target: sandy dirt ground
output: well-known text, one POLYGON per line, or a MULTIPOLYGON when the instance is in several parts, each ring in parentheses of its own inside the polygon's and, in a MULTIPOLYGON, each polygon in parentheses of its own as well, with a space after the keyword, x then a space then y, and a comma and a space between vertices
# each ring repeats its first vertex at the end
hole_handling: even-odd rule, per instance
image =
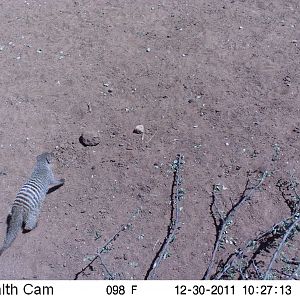
MULTIPOLYGON (((5 220, 17 192, 31 172, 37 155, 45 151, 53 151, 56 158, 54 171, 57 176, 66 179, 65 185, 46 197, 37 228, 26 234, 20 233, 12 246, 0 257, 0 279, 74 279, 97 250, 117 232, 122 224, 132 224, 122 232, 101 257, 108 271, 118 279, 143 279, 166 235, 170 220, 170 195, 173 176, 171 165, 177 153, 183 153, 185 160, 182 176, 185 194, 181 204, 181 227, 157 273, 157 279, 201 279, 209 263, 216 236, 216 229, 210 210, 213 185, 217 184, 223 188, 224 207, 228 208, 243 192, 248 176, 258 170, 271 170, 272 175, 250 201, 245 204, 237 214, 230 236, 239 244, 261 230, 265 230, 289 214, 289 208, 283 200, 276 184, 280 179, 300 178, 299 152, 300 148, 299 94, 300 78, 300 8, 298 0, 221 0, 157 1, 135 0, 21 1, 3 1, 0 5, 0 183, 0 239, 4 238, 6 227, 5 220), (93 135, 101 141, 98 145, 85 147, 78 141, 82 133, 93 135), (133 133, 134 128, 141 123, 145 129, 144 135, 133 133)), ((98 260, 79 275, 77 279, 105 279, 109 275, 98 260)), ((236 245, 228 245, 233 252, 236 245)))

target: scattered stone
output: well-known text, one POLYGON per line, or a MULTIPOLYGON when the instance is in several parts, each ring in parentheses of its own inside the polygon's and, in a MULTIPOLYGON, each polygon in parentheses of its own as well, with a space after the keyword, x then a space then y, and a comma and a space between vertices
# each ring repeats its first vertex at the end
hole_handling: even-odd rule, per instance
POLYGON ((137 125, 133 131, 133 133, 140 134, 144 134, 144 126, 142 125, 137 125))
POLYGON ((87 104, 87 108, 88 108, 87 112, 90 113, 92 112, 92 110, 90 102, 88 103, 87 104))
POLYGON ((283 82, 284 80, 284 84, 287 86, 290 86, 291 84, 291 80, 290 76, 286 76, 285 78, 284 76, 283 82))
POLYGON ((132 261, 130 263, 129 261, 129 266, 133 268, 135 268, 139 266, 138 262, 132 261))
POLYGON ((82 145, 86 147, 89 146, 95 146, 99 144, 100 142, 100 138, 97 133, 89 132, 85 132, 84 134, 83 132, 79 138, 79 141, 82 145))

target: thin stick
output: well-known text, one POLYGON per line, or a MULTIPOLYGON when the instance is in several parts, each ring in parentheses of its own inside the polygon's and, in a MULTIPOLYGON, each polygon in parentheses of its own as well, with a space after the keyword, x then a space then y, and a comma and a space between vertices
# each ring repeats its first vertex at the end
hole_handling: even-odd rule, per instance
POLYGON ((246 242, 245 242, 243 247, 239 248, 238 252, 235 253, 219 273, 219 274, 212 279, 217 280, 218 280, 222 278, 222 277, 233 265, 236 261, 246 250, 249 247, 255 243, 259 242, 264 238, 273 233, 275 229, 280 228, 282 225, 291 220, 296 216, 294 215, 278 222, 271 227, 271 229, 261 233, 254 238, 255 239, 250 239, 246 242))
POLYGON ((260 187, 266 178, 269 174, 266 170, 262 176, 260 180, 256 186, 252 187, 250 192, 246 194, 247 188, 249 181, 247 181, 245 190, 244 191, 242 196, 238 202, 231 208, 224 219, 221 219, 221 229, 217 232, 217 237, 210 262, 208 267, 204 275, 203 279, 206 280, 208 279, 213 265, 214 265, 217 252, 218 251, 228 224, 228 223, 233 217, 239 207, 245 202, 251 198, 253 193, 260 187))
POLYGON ((254 260, 252 260, 252 264, 256 273, 258 279, 262 278, 261 277, 261 275, 259 269, 254 260))
POLYGON ((287 278, 288 280, 293 279, 299 279, 300 275, 299 276, 300 272, 300 265, 298 265, 298 266, 291 275, 287 278))
POLYGON ((98 256, 96 256, 83 268, 82 269, 82 270, 75 274, 74 280, 77 280, 80 274, 84 273, 86 269, 90 268, 95 260, 98 259, 98 256))
POLYGON ((159 131, 156 131, 150 138, 147 142, 146 140, 146 144, 150 142, 157 133, 159 131))
MULTIPOLYGON (((100 263, 104 266, 103 262, 102 264, 102 259, 100 255, 106 250, 108 245, 117 239, 121 232, 127 230, 131 224, 131 222, 140 212, 141 211, 139 207, 138 209, 133 212, 130 217, 126 224, 121 225, 120 229, 99 249, 97 250, 95 255, 94 257, 82 270, 75 274, 75 276, 74 280, 77 280, 80 274, 82 274, 86 269, 90 268, 94 261, 98 259, 100 259, 100 263)), ((108 271, 106 267, 105 265, 106 271, 108 271)), ((110 274, 110 272, 106 272, 109 274, 110 274)))
POLYGON ((294 228, 298 224, 300 220, 299 216, 298 216, 291 225, 284 235, 282 240, 281 242, 274 253, 273 254, 272 258, 269 264, 266 272, 265 273, 263 280, 267 280, 271 269, 274 262, 281 250, 289 236, 294 228))
POLYGON ((172 210, 170 222, 167 235, 165 238, 163 243, 156 255, 149 269, 146 274, 145 278, 146 280, 151 279, 155 279, 156 275, 156 271, 167 254, 168 248, 170 244, 174 239, 177 231, 179 227, 179 214, 180 210, 179 203, 182 196, 182 192, 180 191, 181 177, 181 166, 183 163, 183 156, 179 153, 175 165, 174 176, 172 186, 171 200, 172 206, 172 210), (174 193, 174 188, 175 190, 175 196, 174 193))
POLYGON ((109 280, 113 280, 114 278, 113 274, 110 273, 110 272, 104 263, 102 259, 101 255, 98 255, 100 262, 101 265, 104 269, 107 274, 108 274, 109 280))
POLYGON ((96 255, 97 255, 101 256, 99 255, 101 254, 105 251, 107 250, 107 246, 114 241, 115 241, 122 231, 125 231, 128 227, 129 224, 128 223, 126 224, 121 225, 120 229, 104 244, 105 245, 101 247, 100 250, 97 250, 96 255))

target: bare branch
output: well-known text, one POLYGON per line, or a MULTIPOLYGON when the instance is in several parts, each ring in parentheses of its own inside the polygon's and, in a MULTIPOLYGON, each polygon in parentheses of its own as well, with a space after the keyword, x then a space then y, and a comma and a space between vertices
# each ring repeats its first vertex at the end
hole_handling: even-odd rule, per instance
MULTIPOLYGON (((254 187, 250 188, 248 187, 249 185, 249 181, 247 181, 245 189, 242 196, 238 201, 229 211, 224 219, 221 219, 220 229, 218 230, 215 245, 213 250, 211 259, 208 267, 204 275, 203 279, 207 280, 208 278, 209 280, 210 273, 212 268, 215 263, 216 254, 220 247, 225 232, 227 228, 234 216, 239 207, 244 203, 251 198, 254 192, 260 188, 264 181, 269 175, 269 174, 266 170, 262 175, 259 181, 254 187), (248 193, 246 191, 250 190, 248 193)), ((213 193, 215 192, 214 190, 213 193)))
POLYGON ((222 278, 228 271, 228 270, 234 266, 242 255, 246 252, 248 248, 257 247, 259 248, 252 255, 252 257, 249 262, 254 261, 256 254, 261 251, 267 247, 270 246, 270 242, 265 243, 266 240, 275 240, 279 238, 285 233, 286 229, 286 224, 289 224, 293 220, 294 216, 290 216, 273 225, 271 228, 257 235, 256 237, 245 242, 243 247, 240 247, 231 257, 227 262, 222 269, 213 279, 218 280, 222 278), (264 248, 257 246, 261 244, 265 244, 264 248))
MULTIPOLYGON (((79 275, 84 274, 84 273, 87 269, 91 268, 93 263, 98 259, 99 259, 101 264, 105 269, 106 273, 112 276, 105 265, 103 263, 101 256, 101 254, 109 250, 107 246, 117 239, 121 232, 125 231, 129 228, 130 228, 132 220, 140 213, 141 209, 139 208, 133 212, 128 220, 126 224, 121 225, 120 229, 100 248, 96 251, 96 253, 89 263, 85 266, 82 270, 75 274, 75 278, 73 279, 77 280, 79 276, 79 275)), ((114 279, 113 277, 109 279, 114 279)))
POLYGON ((146 280, 151 279, 155 279, 156 275, 156 272, 162 261, 167 255, 168 248, 170 244, 175 238, 176 233, 179 228, 179 218, 180 208, 179 203, 183 195, 182 189, 180 189, 181 181, 182 181, 181 174, 181 168, 184 162, 184 158, 182 154, 178 154, 176 159, 173 164, 174 174, 172 186, 171 201, 172 209, 171 213, 171 217, 167 235, 162 245, 156 255, 151 265, 146 274, 145 278, 146 280), (175 189, 175 194, 174 192, 175 189))
POLYGON ((278 255, 281 251, 282 248, 292 233, 294 229, 300 221, 299 214, 297 214, 294 221, 284 235, 282 240, 281 242, 274 253, 265 273, 263 279, 265 280, 269 279, 269 274, 274 263, 278 255))

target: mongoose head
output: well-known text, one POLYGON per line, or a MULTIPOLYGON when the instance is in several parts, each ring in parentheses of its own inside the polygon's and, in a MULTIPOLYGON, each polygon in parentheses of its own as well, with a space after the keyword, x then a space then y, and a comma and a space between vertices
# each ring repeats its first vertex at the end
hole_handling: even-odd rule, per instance
POLYGON ((52 153, 44 152, 46 153, 42 153, 42 154, 37 156, 37 162, 48 162, 46 163, 51 164, 54 158, 54 157, 53 153, 52 153))

